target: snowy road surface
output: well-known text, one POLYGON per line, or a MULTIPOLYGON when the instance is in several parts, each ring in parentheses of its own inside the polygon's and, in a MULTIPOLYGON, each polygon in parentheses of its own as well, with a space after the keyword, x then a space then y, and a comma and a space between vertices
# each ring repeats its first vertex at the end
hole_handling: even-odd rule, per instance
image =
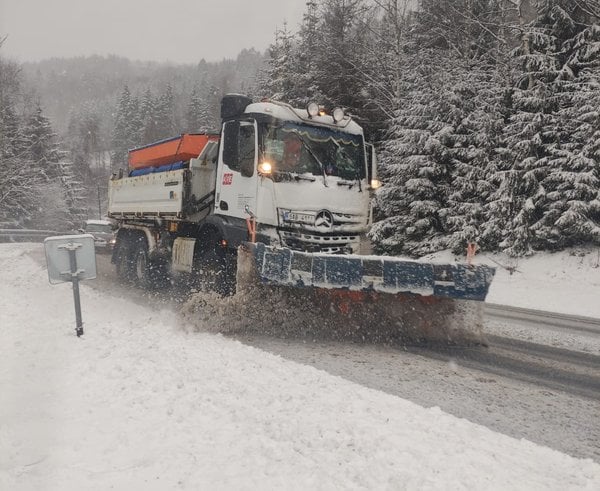
MULTIPOLYGON (((375 345, 293 339, 280 339, 258 333, 234 336, 244 343, 300 363, 318 368, 365 386, 407 399, 426 407, 438 407, 458 417, 465 418, 515 438, 524 438, 579 457, 589 457, 600 463, 600 427, 597 423, 600 413, 600 337, 595 333, 565 330, 495 317, 487 318, 485 329, 489 336, 490 348, 478 347, 445 351, 415 347, 384 347, 375 345)), ((89 285, 103 290, 112 289, 144 305, 162 305, 177 309, 174 300, 119 284, 108 256, 98 256, 99 274, 103 277, 89 285)))
MULTIPOLYGON (((0 489, 196 489, 200 488, 251 489, 259 488, 312 489, 597 489, 600 479, 600 466, 589 459, 583 461, 524 440, 512 438, 448 414, 435 407, 426 409, 406 400, 242 344, 219 335, 190 332, 177 323, 172 311, 156 308, 83 285, 82 303, 86 334, 81 340, 75 337, 70 285, 49 286, 44 268, 23 251, 40 245, 0 245, 0 324, 2 331, 0 375, 4 403, 0 407, 0 489)), ((410 390, 429 395, 446 380, 457 387, 457 379, 483 397, 496 382, 477 377, 459 366, 391 348, 373 347, 407 368, 395 378, 408 398, 410 390), (417 385, 437 371, 431 384, 418 390, 417 385)), ((573 408, 573 424, 593 415, 598 405, 585 406, 582 398, 573 408)), ((560 393, 548 395, 547 406, 567 404, 560 393)), ((502 390, 492 390, 508 412, 511 402, 503 393, 505 381, 502 390)), ((532 389, 515 382, 513 389, 526 399, 532 389)), ((537 413, 534 425, 548 416, 532 403, 529 411, 537 413)), ((321 360, 328 347, 324 344, 312 353, 321 360)), ((361 346, 344 346, 345 355, 355 348, 362 357, 361 346)))

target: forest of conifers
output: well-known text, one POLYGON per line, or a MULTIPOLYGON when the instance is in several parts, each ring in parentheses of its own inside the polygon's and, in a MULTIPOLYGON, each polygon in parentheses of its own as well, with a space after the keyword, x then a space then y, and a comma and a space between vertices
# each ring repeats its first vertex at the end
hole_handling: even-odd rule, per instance
POLYGON ((236 60, 184 66, 132 62, 114 57, 48 61, 22 65, 0 59, 0 220, 48 226, 90 215, 90 201, 110 172, 122 166, 126 149, 174 134, 216 128, 219 100, 225 92, 243 92, 256 98, 271 97, 303 107, 312 100, 331 108, 340 105, 360 123, 379 150, 380 175, 384 183, 376 198, 375 224, 371 234, 377 253, 419 255, 448 248, 461 253, 469 241, 488 251, 502 251, 514 256, 600 242, 600 0, 308 0, 301 25, 280 27, 267 54, 245 49, 236 60), (52 194, 52 208, 39 206, 52 194), (29 187, 18 186, 27 178, 29 187))

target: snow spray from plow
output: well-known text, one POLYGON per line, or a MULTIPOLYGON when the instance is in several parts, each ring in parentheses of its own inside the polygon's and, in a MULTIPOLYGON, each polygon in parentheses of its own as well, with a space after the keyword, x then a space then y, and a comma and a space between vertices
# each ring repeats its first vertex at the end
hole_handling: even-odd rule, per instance
POLYGON ((482 343, 483 303, 495 272, 494 268, 480 265, 426 263, 390 257, 360 256, 344 256, 307 253, 248 243, 240 247, 238 253, 237 292, 233 297, 223 298, 196 296, 188 307, 189 313, 199 314, 211 328, 223 332, 253 331, 294 336, 308 336, 378 342, 482 343))

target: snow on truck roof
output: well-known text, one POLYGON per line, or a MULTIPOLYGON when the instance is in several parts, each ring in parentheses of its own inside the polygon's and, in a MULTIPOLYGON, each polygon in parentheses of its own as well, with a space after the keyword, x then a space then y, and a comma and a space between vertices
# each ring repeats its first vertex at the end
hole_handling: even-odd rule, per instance
POLYGON ((293 108, 286 104, 274 102, 259 102, 250 104, 246 108, 244 113, 254 113, 267 114, 280 120, 298 122, 296 123, 315 124, 321 126, 330 128, 334 130, 362 136, 363 132, 362 127, 352 120, 347 116, 338 124, 334 123, 331 115, 309 117, 307 110, 303 109, 293 108))

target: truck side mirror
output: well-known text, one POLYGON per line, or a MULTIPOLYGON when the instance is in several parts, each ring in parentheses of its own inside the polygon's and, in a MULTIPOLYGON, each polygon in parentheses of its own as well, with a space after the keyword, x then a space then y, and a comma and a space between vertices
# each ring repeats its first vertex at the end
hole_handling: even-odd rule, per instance
POLYGON ((229 168, 237 170, 239 165, 239 143, 238 145, 240 126, 239 121, 231 121, 226 123, 225 122, 223 140, 223 161, 229 168))

